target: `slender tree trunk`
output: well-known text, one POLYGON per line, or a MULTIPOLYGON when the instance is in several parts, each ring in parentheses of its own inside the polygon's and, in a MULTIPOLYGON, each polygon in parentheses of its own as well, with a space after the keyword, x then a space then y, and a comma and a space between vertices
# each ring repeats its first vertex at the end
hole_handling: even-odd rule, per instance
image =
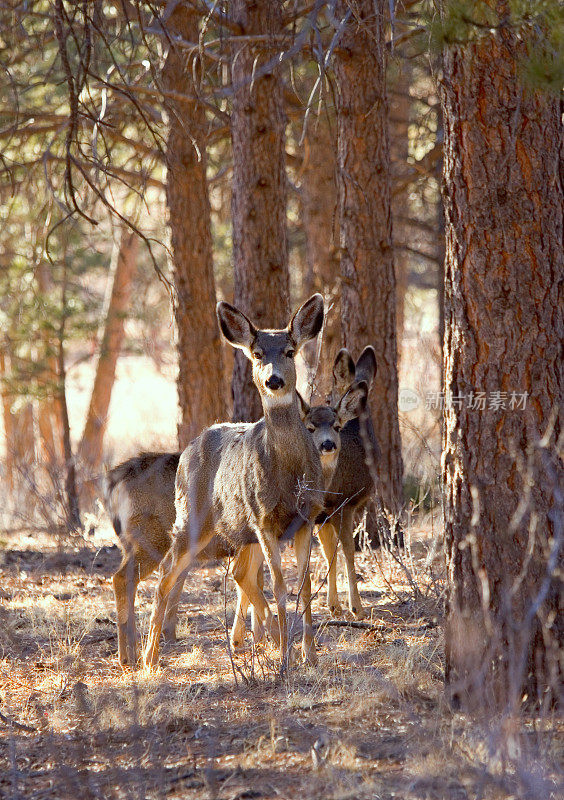
POLYGON ((79 507, 79 500, 77 488, 75 459, 72 450, 70 430, 66 393, 66 370, 64 345, 66 321, 69 310, 67 306, 67 293, 68 271, 65 261, 63 268, 63 277, 61 297, 61 319, 58 334, 57 364, 58 374, 59 399, 63 429, 63 447, 65 478, 65 488, 67 524, 70 530, 77 530, 82 528, 79 507))
POLYGON ((124 226, 121 231, 119 246, 115 245, 107 288, 103 328, 100 345, 100 350, 91 397, 84 430, 79 449, 79 458, 93 471, 99 469, 102 459, 104 434, 106 429, 111 396, 114 383, 117 361, 121 351, 124 335, 124 321, 129 309, 131 294, 131 285, 136 266, 138 243, 137 236, 124 226))
POLYGON ((58 364, 59 370, 60 399, 63 427, 63 440, 65 467, 65 486, 67 523, 71 530, 81 529, 81 523, 76 478, 76 466, 71 444, 70 429, 66 396, 66 375, 64 349, 64 329, 59 344, 58 364))
MULTIPOLYGON (((57 388, 58 381, 57 374, 57 358, 51 332, 46 328, 42 335, 42 351, 39 357, 45 366, 43 371, 42 380, 44 387, 45 396, 40 399, 37 405, 37 418, 39 438, 39 444, 41 451, 41 460, 52 467, 60 463, 63 456, 63 428, 57 388)), ((54 290, 52 278, 50 271, 46 264, 42 262, 38 267, 35 274, 36 282, 40 293, 45 297, 54 290)))
MULTIPOLYGON (((12 414, 10 396, 6 384, 2 382, 1 388, 5 449, 5 455, 6 475, 7 483, 10 493, 13 493, 14 483, 14 422, 12 414)), ((5 379, 8 374, 8 367, 5 354, 3 347, 0 351, 0 376, 5 379)))
POLYGON ((329 381, 331 366, 340 344, 340 274, 338 240, 337 196, 336 173, 336 120, 323 113, 316 119, 310 120, 305 141, 305 154, 301 180, 301 198, 303 221, 306 238, 306 252, 308 268, 308 280, 305 288, 308 296, 317 291, 324 295, 329 310, 324 331, 322 364, 329 370, 325 378, 329 381))
MULTIPOLYGON (((234 303, 262 327, 278 327, 287 324, 289 313, 289 281, 286 218, 285 117, 280 69, 274 66, 264 75, 260 69, 276 55, 278 44, 262 40, 256 44, 248 41, 234 44, 232 55, 232 81, 235 89, 231 121, 233 161, 232 217, 233 231, 234 303)), ((239 25, 244 34, 275 35, 281 32, 282 4, 279 0, 232 0, 232 20, 239 25)), ((260 399, 252 381, 251 366, 243 354, 236 351, 232 384, 233 398, 233 420, 254 421, 262 415, 260 399)))
MULTIPOLYGON (((167 153, 167 197, 171 238, 172 266, 178 302, 175 307, 179 369, 177 382, 181 419, 178 430, 179 442, 182 448, 205 427, 224 418, 226 408, 223 378, 223 358, 219 331, 215 315, 216 294, 214 276, 210 208, 206 176, 206 118, 203 104, 190 100, 167 100, 169 122, 167 153)), ((197 53, 189 53, 171 43, 162 74, 163 88, 169 92, 194 96, 197 92, 193 67, 197 53)), ((168 33, 193 42, 198 41, 198 13, 178 3, 167 23, 168 33)))
MULTIPOLYGON (((438 195, 436 205, 436 225, 437 229, 436 246, 437 268, 437 292, 438 314, 438 335, 439 353, 441 360, 441 366, 440 389, 444 389, 444 355, 443 351, 444 345, 445 321, 445 219, 442 193, 443 157, 437 163, 434 171, 438 188, 438 195)), ((444 142, 444 129, 442 109, 438 110, 438 121, 436 138, 442 147, 444 142)))
MULTIPOLYGON (((403 185, 408 171, 412 168, 408 163, 409 127, 411 107, 411 98, 409 92, 412 71, 408 61, 401 61, 398 66, 393 77, 394 97, 393 112, 390 117, 391 150, 391 167, 393 184, 397 181, 403 185)), ((409 258, 404 246, 409 244, 409 226, 401 218, 408 216, 409 196, 409 187, 405 186, 402 190, 396 193, 392 192, 392 212, 394 239, 394 258, 396 281, 396 326, 398 361, 401 357, 405 312, 405 299, 408 281, 409 258)))
MULTIPOLYGON (((448 567, 448 594, 446 640, 446 677, 453 695, 474 707, 519 709, 523 690, 539 702, 561 694, 564 613, 561 590, 555 571, 562 568, 564 510, 562 496, 564 471, 555 446, 562 431, 564 311, 561 288, 564 275, 563 224, 564 197, 560 167, 562 136, 559 99, 522 87, 517 60, 526 52, 526 44, 507 26, 463 46, 448 48, 444 57, 445 193, 446 235, 445 393, 443 471, 445 494, 445 533, 448 567), (475 404, 479 392, 486 392, 484 409, 475 404)), ((490 4, 503 15, 507 3, 491 0, 490 4)))
MULTIPOLYGON (((401 501, 403 470, 397 406, 398 391, 396 331, 396 287, 393 259, 390 190, 390 160, 388 131, 384 32, 387 3, 383 0, 360 0, 351 4, 353 10, 335 55, 335 70, 338 88, 338 179, 341 234, 342 325, 344 344, 357 356, 364 346, 371 343, 376 350, 378 369, 374 384, 373 401, 378 411, 374 418, 376 432, 382 452, 379 474, 384 504, 396 514, 401 501)), ((349 2, 338 2, 337 13, 341 19, 349 9, 349 2)))

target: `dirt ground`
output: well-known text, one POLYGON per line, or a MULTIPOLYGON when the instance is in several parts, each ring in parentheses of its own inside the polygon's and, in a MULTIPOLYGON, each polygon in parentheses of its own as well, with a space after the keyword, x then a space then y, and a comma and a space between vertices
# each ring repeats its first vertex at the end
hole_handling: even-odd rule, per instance
MULTIPOLYGON (((444 700, 442 656, 440 554, 432 552, 433 540, 427 528, 412 527, 405 567, 420 589, 416 594, 404 569, 383 552, 358 555, 361 596, 371 615, 362 628, 330 624, 322 587, 313 605, 318 637, 319 667, 294 666, 280 678, 275 651, 269 643, 230 657, 225 634, 234 612, 235 593, 224 564, 209 565, 190 574, 182 597, 178 642, 163 648, 158 672, 122 670, 118 662, 111 576, 119 562, 119 553, 107 528, 60 546, 50 537, 29 531, 0 534, 0 798, 206 798, 228 800, 283 798, 359 798, 561 798, 562 726, 556 720, 530 721, 509 733, 496 719, 480 725, 451 710, 444 700)), ((137 623, 146 634, 155 576, 140 586, 137 623)), ((321 585, 325 571, 317 546, 312 552, 313 589, 321 585)), ((295 587, 292 549, 284 555, 289 584, 295 587)), ((344 602, 344 581, 339 584, 344 602)))

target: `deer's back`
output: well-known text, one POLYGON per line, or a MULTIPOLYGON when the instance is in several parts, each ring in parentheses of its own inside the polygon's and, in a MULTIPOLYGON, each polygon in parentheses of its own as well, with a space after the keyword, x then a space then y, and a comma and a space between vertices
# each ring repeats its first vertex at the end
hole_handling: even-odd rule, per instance
MULTIPOLYGON (((307 481, 318 489, 322 484, 319 457, 307 434, 301 442, 292 441, 291 450, 273 453, 267 445, 265 422, 262 418, 256 423, 219 424, 209 428, 190 444, 181 456, 176 489, 177 522, 189 527, 193 509, 203 532, 215 532, 233 547, 257 541, 253 529, 265 526, 281 535, 296 517, 299 484, 307 481)), ((304 490, 305 499, 310 505, 316 493, 304 490)))
POLYGON ((180 457, 180 453, 144 453, 120 464, 107 473, 104 483, 104 497, 106 507, 122 548, 131 546, 136 548, 142 538, 146 538, 151 548, 164 555, 170 542, 170 531, 175 518, 174 496, 175 476, 180 457))

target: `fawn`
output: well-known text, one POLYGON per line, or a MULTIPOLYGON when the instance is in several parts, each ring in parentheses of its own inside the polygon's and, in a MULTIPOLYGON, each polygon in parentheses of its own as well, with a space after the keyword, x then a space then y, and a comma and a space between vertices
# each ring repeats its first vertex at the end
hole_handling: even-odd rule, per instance
MULTIPOLYGON (((332 616, 338 616, 342 611, 337 592, 336 577, 336 549, 339 540, 344 552, 347 574, 349 608, 358 620, 366 616, 358 591, 354 560, 354 514, 363 508, 374 492, 373 468, 381 456, 369 411, 366 407, 363 412, 344 426, 341 432, 341 445, 337 464, 325 500, 324 510, 316 520, 317 529, 328 568, 328 585, 327 602, 332 616)), ((352 383, 364 383, 369 391, 376 373, 377 365, 374 348, 367 346, 362 352, 356 364, 346 349, 340 350, 336 357, 333 368, 333 397, 338 396, 352 383)), ((310 416, 318 410, 312 409, 310 416)))
POLYGON ((176 513, 171 546, 160 566, 144 660, 147 667, 157 664, 160 636, 170 591, 216 534, 238 553, 243 546, 258 541, 271 573, 278 614, 278 631, 253 568, 237 577, 261 621, 279 642, 281 658, 285 660, 287 648, 286 589, 281 567, 280 541, 295 531, 295 547, 304 616, 302 651, 305 660, 315 662, 310 602, 311 586, 308 566, 312 523, 323 508, 322 472, 319 454, 301 419, 296 393, 295 354, 305 343, 318 335, 323 323, 323 297, 316 293, 297 310, 286 328, 278 330, 257 329, 243 313, 226 302, 217 303, 217 316, 222 334, 231 345, 242 350, 253 364, 253 379, 261 397, 264 415, 257 423, 214 424, 191 442, 181 455, 177 472, 175 501, 176 513))

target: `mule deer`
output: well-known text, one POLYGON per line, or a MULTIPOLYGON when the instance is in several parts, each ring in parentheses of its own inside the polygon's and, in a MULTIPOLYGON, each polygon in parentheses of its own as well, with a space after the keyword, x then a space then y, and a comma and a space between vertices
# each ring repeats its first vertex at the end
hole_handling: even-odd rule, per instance
MULTIPOLYGON (((311 588, 308 564, 311 534, 309 522, 315 519, 323 507, 321 466, 318 453, 301 419, 295 390, 296 386, 295 354, 306 342, 318 335, 323 323, 323 297, 317 293, 298 309, 285 329, 275 330, 257 329, 243 313, 228 303, 218 302, 217 315, 222 334, 231 345, 242 350, 253 364, 253 379, 261 397, 264 417, 256 423, 217 424, 207 429, 189 445, 181 455, 176 480, 176 514, 171 547, 160 567, 144 661, 149 668, 157 663, 160 637, 168 597, 175 584, 216 534, 238 551, 244 546, 258 540, 270 570, 278 613, 280 654, 285 658, 287 644, 286 589, 281 567, 280 539, 295 529, 295 548, 304 614, 302 650, 305 660, 315 660, 310 602, 311 588)), ((242 575, 242 586, 260 618, 275 638, 277 633, 270 610, 255 576, 247 582, 242 575)))
MULTIPOLYGON (((332 615, 337 616, 343 612, 339 602, 336 581, 336 547, 340 540, 345 558, 347 574, 349 608, 359 620, 367 615, 362 606, 357 584, 354 559, 354 517, 356 512, 364 507, 374 490, 373 467, 379 460, 380 453, 369 411, 365 412, 348 422, 341 431, 341 445, 337 464, 325 500, 324 510, 316 520, 317 530, 328 567, 328 584, 327 603, 332 615)), ((375 352, 371 346, 367 346, 362 352, 356 364, 347 350, 343 348, 337 355, 333 367, 333 397, 338 396, 348 387, 359 383, 364 384, 369 392, 377 367, 375 352)), ((309 412, 310 426, 314 427, 321 409, 315 408, 309 412)))
MULTIPOLYGON (((134 611, 137 585, 154 571, 170 547, 170 531, 175 519, 174 496, 175 477, 180 457, 180 453, 145 453, 128 460, 108 471, 104 480, 104 502, 117 536, 122 555, 122 562, 113 577, 118 636, 118 655, 121 665, 135 664, 137 641, 134 611)), ((167 614, 164 630, 166 638, 174 637, 175 621, 174 615, 167 614)))
MULTIPOLYGON (((137 659, 137 636, 134 611, 137 586, 155 570, 169 549, 171 542, 170 534, 175 518, 175 482, 180 453, 142 453, 109 470, 104 479, 104 503, 113 525, 122 554, 122 561, 113 578, 118 634, 118 656, 121 664, 134 666, 137 659)), ((174 641, 176 637, 176 612, 183 583, 180 579, 169 595, 163 628, 164 640, 174 641)), ((201 558, 215 559, 231 555, 216 537, 201 554, 201 558)), ((249 570, 248 558, 251 554, 243 554, 234 561, 232 569, 238 574, 249 570)), ((260 638, 262 629, 252 607, 252 625, 256 638, 260 638)))
MULTIPOLYGON (((361 414, 365 408, 368 394, 368 384, 362 381, 351 386, 343 396, 333 406, 327 405, 311 408, 298 392, 297 394, 303 421, 312 436, 313 441, 320 455, 324 488, 328 488, 332 482, 341 447, 341 431, 347 423, 361 414)), ((231 644, 235 649, 241 646, 243 642, 246 616, 250 600, 240 587, 241 580, 239 576, 237 591, 239 596, 231 634, 231 644)), ((236 580, 241 569, 257 570, 256 580, 260 581, 262 577, 262 554, 258 545, 249 545, 244 549, 248 550, 245 561, 232 570, 236 580)), ((255 641, 261 637, 262 633, 253 616, 253 633, 255 641)), ((254 579, 251 572, 246 577, 247 581, 254 579)), ((322 536, 322 530, 317 532, 322 536)))

